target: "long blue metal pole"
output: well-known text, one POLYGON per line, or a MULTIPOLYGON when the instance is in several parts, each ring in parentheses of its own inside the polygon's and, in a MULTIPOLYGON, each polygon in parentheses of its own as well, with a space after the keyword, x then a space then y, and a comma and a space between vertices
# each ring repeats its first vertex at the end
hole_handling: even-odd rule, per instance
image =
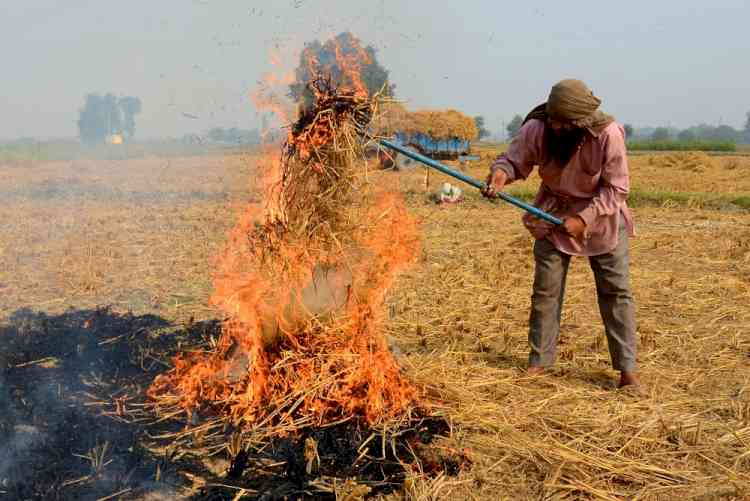
MULTIPOLYGON (((485 183, 466 175, 443 164, 412 150, 406 148, 387 140, 382 139, 378 141, 384 146, 400 153, 412 159, 462 181, 472 186, 481 190, 485 188, 485 183)), ((530 213, 539 218, 556 225, 562 225, 563 221, 552 215, 520 200, 502 192, 497 192, 497 197, 509 203, 530 213)))

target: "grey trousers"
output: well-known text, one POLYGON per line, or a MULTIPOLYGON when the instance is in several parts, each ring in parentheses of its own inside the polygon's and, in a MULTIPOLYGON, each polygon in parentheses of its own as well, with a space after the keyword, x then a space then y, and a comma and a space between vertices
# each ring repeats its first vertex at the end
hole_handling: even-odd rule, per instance
MULTIPOLYGON (((637 347, 634 304, 629 281, 629 248, 627 231, 621 227, 617 247, 610 253, 588 258, 595 280, 600 313, 603 321, 613 367, 619 371, 637 371, 636 353, 637 347)), ((528 338, 530 347, 529 367, 545 367, 553 365, 556 355, 566 278, 571 256, 558 251, 548 239, 538 239, 534 245, 535 271, 528 338)))

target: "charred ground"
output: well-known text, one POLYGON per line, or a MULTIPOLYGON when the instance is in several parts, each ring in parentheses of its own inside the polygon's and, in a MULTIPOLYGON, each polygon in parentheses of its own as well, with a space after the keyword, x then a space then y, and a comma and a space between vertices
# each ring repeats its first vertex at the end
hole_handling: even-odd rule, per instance
POLYGON ((57 316, 19 309, 0 330, 5 348, 2 359, 2 392, 0 399, 4 411, 0 419, 0 445, 5 452, 0 463, 1 494, 13 499, 100 499, 115 494, 120 499, 136 499, 151 496, 231 499, 241 490, 265 495, 264 499, 335 499, 335 493, 321 488, 320 479, 357 479, 359 492, 370 494, 398 491, 407 475, 406 464, 420 461, 430 476, 445 471, 455 476, 468 460, 464 455, 433 452, 427 448, 437 436, 450 434, 447 422, 433 419, 416 420, 413 427, 388 436, 386 443, 365 426, 351 422, 321 429, 311 429, 297 436, 278 439, 254 448, 232 449, 231 443, 237 431, 227 428, 220 433, 228 446, 206 462, 199 432, 183 442, 174 442, 170 436, 184 436, 183 427, 173 422, 158 422, 146 408, 144 390, 163 369, 168 356, 191 346, 207 346, 220 332, 220 322, 210 321, 178 327, 155 315, 117 314, 106 308, 91 310, 72 310, 57 316), (203 485, 192 495, 184 475, 203 485))

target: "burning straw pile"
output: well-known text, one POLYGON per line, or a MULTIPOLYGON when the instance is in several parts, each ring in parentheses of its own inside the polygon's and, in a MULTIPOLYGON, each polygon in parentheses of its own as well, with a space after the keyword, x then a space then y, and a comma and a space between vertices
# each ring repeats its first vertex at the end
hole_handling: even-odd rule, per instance
POLYGON ((417 401, 417 391, 403 376, 380 330, 384 296, 398 272, 413 260, 418 247, 416 225, 397 196, 376 190, 368 181, 362 134, 369 126, 376 103, 361 92, 338 89, 329 81, 317 79, 309 85, 315 99, 312 108, 301 111, 280 154, 264 170, 264 203, 251 206, 233 231, 218 264, 212 301, 227 314, 222 335, 213 349, 176 357, 173 370, 157 378, 149 392, 162 415, 211 416, 273 435, 355 419, 373 425, 408 414, 417 401))

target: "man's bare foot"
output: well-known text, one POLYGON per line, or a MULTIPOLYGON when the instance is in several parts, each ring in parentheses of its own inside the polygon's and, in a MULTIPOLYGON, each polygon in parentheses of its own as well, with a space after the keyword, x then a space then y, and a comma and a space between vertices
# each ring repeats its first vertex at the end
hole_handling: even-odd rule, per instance
POLYGON ((539 367, 535 366, 533 367, 529 367, 527 370, 527 375, 532 376, 536 376, 544 374, 545 370, 545 368, 543 367, 539 367))
POLYGON ((637 373, 626 371, 621 372, 621 376, 618 388, 632 387, 636 388, 640 388, 641 386, 637 373))

